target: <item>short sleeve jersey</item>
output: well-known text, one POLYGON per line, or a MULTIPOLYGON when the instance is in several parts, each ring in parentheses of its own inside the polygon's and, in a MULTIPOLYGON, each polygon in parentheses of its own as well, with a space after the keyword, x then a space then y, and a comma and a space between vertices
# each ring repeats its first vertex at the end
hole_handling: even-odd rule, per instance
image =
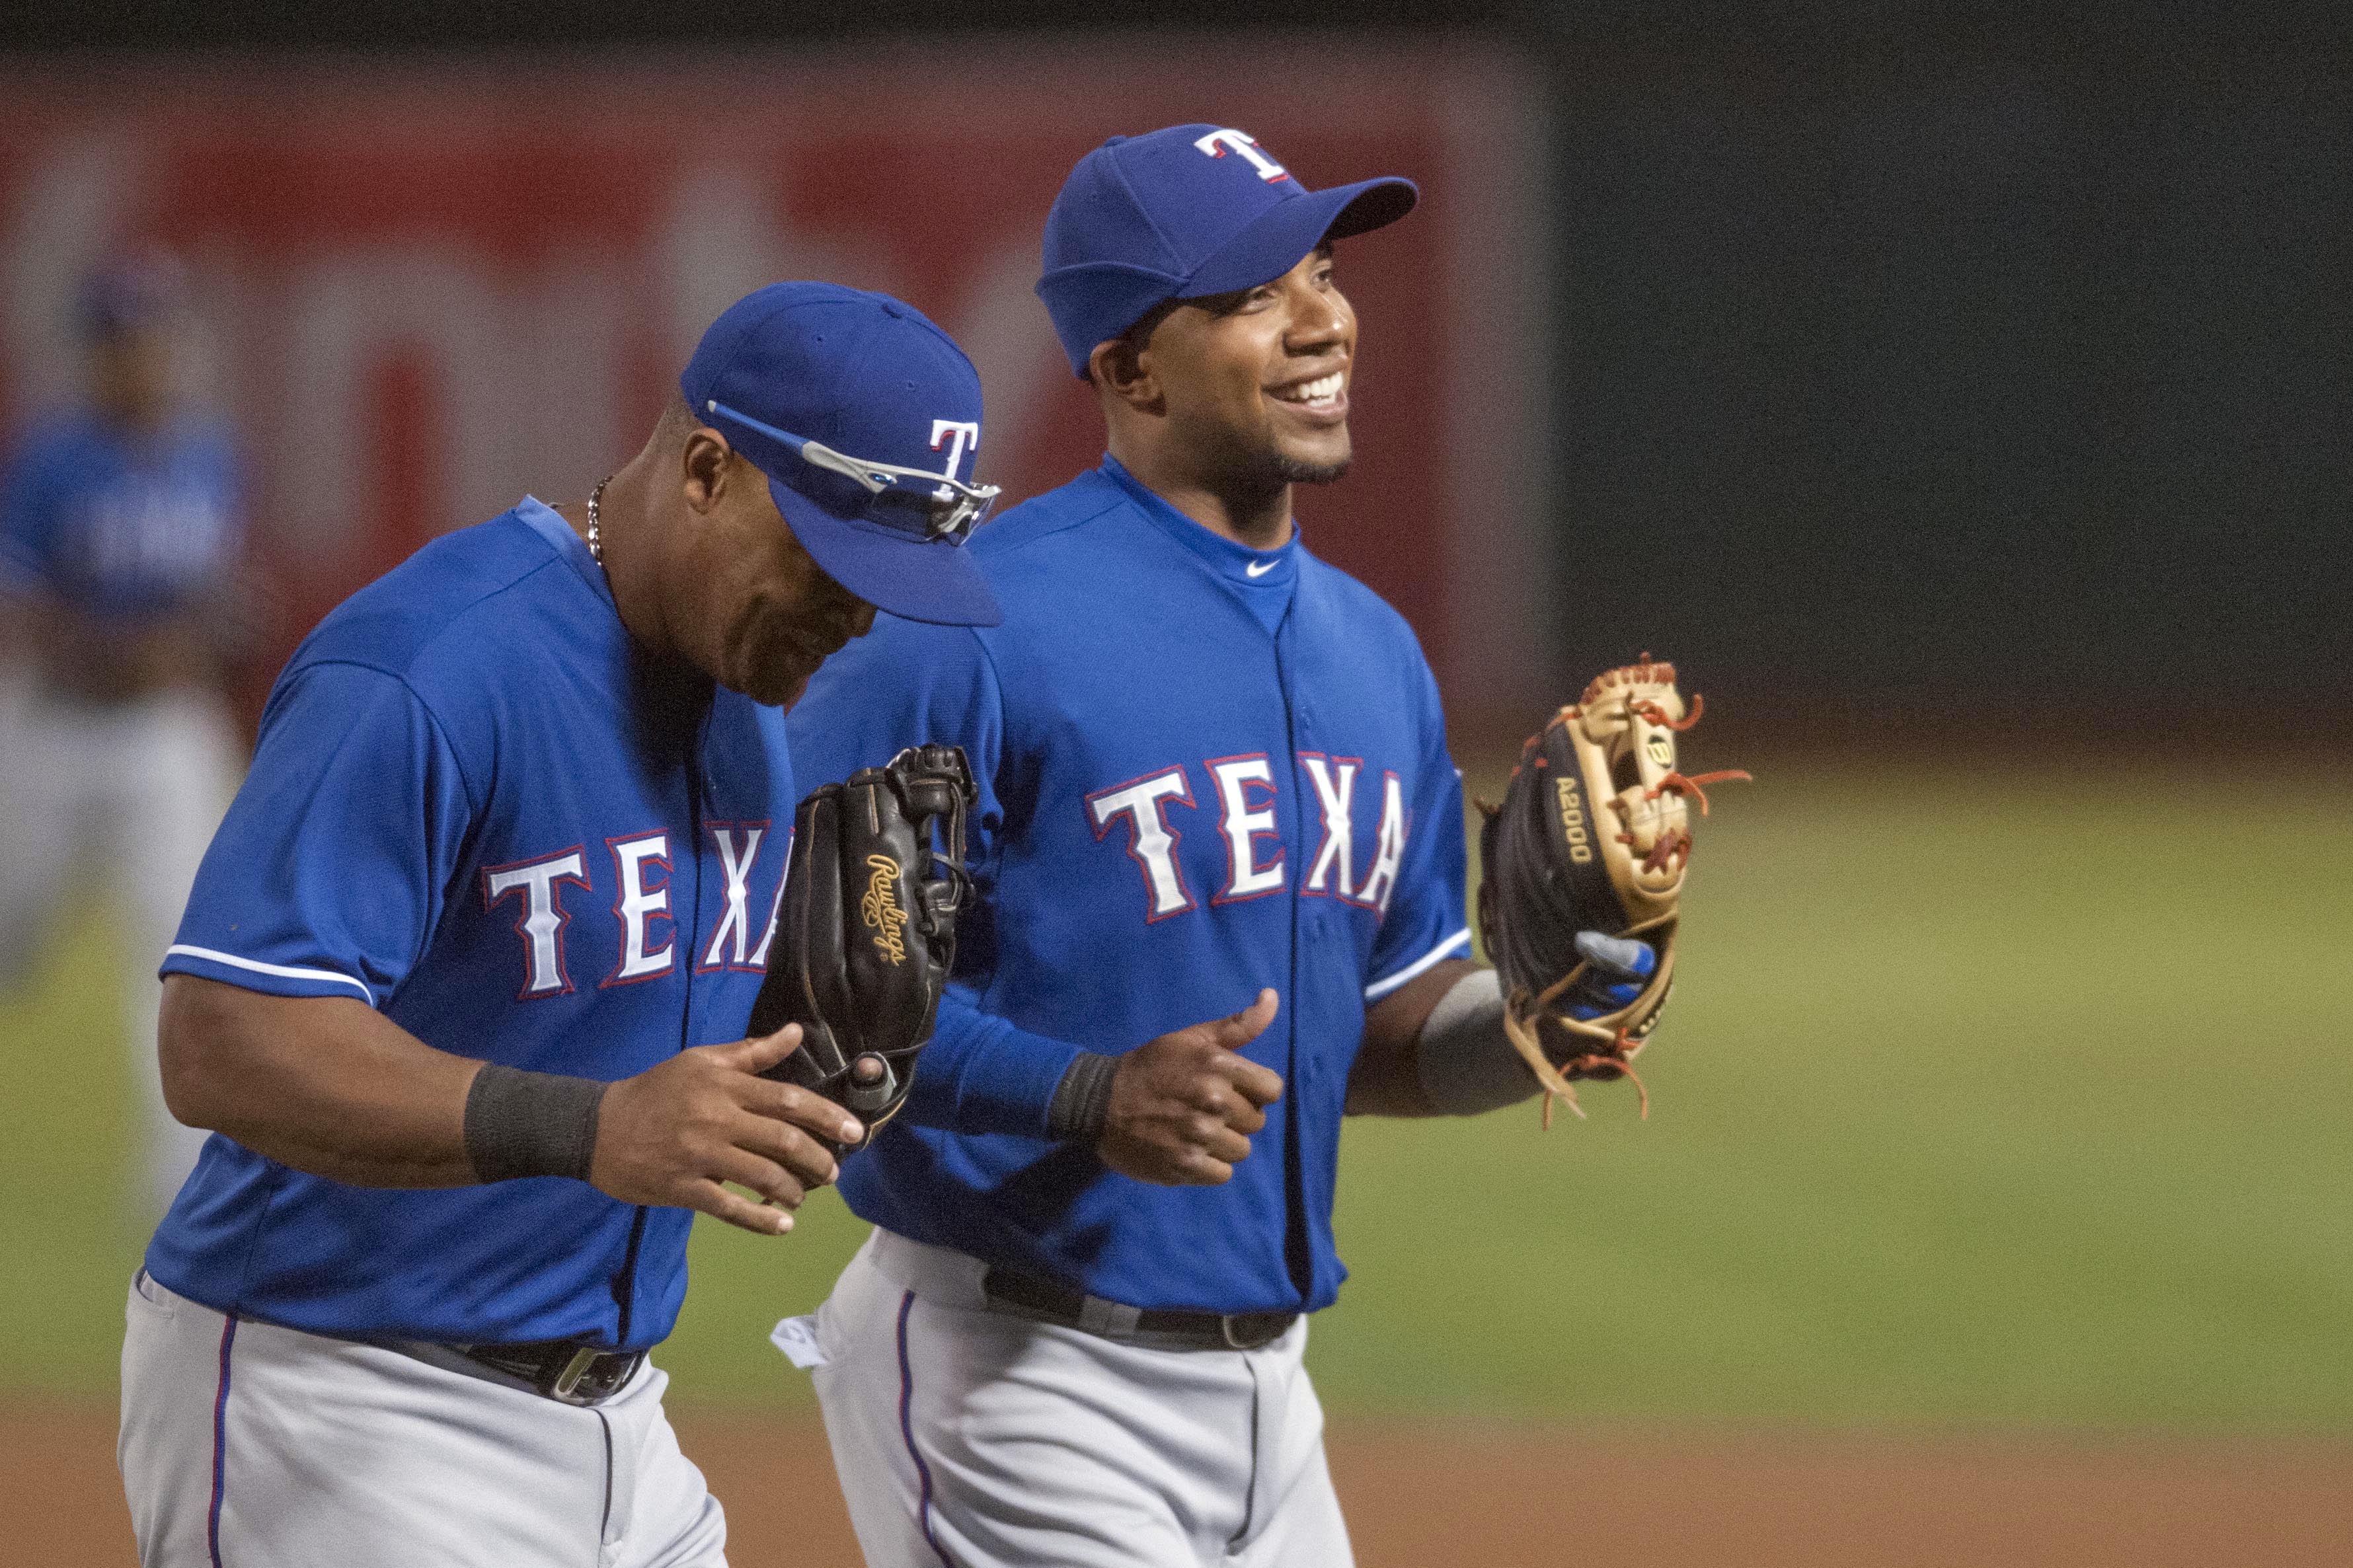
MULTIPOLYGON (((251 773, 206 856, 165 971, 284 996, 343 998, 376 1009, 431 1047, 515 1067, 617 1081, 690 1047, 740 1038, 760 983, 796 800, 781 713, 645 656, 621 625, 599 569, 562 518, 529 499, 511 513, 438 541, 332 612, 292 658, 270 695, 251 773)), ((582 1182, 550 1177, 439 1190, 370 1190, 294 1171, 216 1134, 150 1247, 146 1267, 163 1283, 204 1303, 316 1332, 468 1343, 574 1338, 638 1349, 667 1335, 684 1292, 688 1210, 626 1205, 582 1182)))
POLYGON ((1377 596, 1299 544, 1255 553, 1194 523, 1111 463, 986 525, 971 545, 1007 615, 999 628, 938 628, 888 617, 821 670, 788 722, 799 767, 811 782, 836 778, 918 741, 956 742, 969 752, 982 791, 971 844, 978 905, 960 928, 956 974, 905 1111, 844 1169, 840 1185, 852 1210, 878 1225, 1142 1308, 1313 1310, 1332 1301, 1343 1276, 1330 1225, 1343 1103, 1368 1005, 1444 957, 1467 954, 1461 803, 1435 685, 1411 631, 1377 596), (1157 1187, 1110 1173, 1091 1150, 1046 1140, 1045 1108, 1078 1049, 1117 1054, 1165 1032, 1246 1007, 1262 986, 1281 996, 1275 1022, 1244 1054, 1282 1074, 1286 1089, 1229 1184, 1157 1187))
POLYGON ((210 423, 182 419, 152 437, 132 437, 85 415, 37 428, 15 457, 0 497, 0 589, 43 592, 86 614, 116 621, 133 621, 179 611, 216 589, 234 571, 240 544, 238 475, 227 433, 210 423))

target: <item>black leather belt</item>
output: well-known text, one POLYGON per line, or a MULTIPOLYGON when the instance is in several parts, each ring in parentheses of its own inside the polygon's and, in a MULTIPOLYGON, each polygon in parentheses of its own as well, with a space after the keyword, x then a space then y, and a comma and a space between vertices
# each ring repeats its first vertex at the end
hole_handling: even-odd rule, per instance
POLYGON ((1069 1286, 991 1266, 983 1278, 983 1290, 993 1310, 1092 1332, 1104 1338, 1160 1348, 1188 1350, 1255 1350, 1280 1339, 1300 1317, 1296 1312, 1267 1311, 1230 1314, 1179 1310, 1141 1310, 1090 1295, 1069 1286))
POLYGON ((567 1341, 448 1347, 466 1360, 525 1383, 545 1397, 577 1406, 595 1406, 613 1396, 628 1384, 646 1357, 646 1352, 611 1351, 567 1341))

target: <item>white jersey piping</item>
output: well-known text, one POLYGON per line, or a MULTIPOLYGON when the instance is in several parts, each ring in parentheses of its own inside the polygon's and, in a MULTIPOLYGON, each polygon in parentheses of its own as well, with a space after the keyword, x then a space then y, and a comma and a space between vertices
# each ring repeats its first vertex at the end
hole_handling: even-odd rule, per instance
POLYGON ((1366 987, 1363 994, 1367 1002, 1376 1001, 1408 983, 1430 968, 1458 948, 1468 949, 1472 934, 1467 927, 1454 933, 1407 967, 1366 987))
POLYGON ((192 945, 175 944, 167 949, 165 957, 186 956, 252 972, 290 979, 333 983, 354 987, 374 1007, 375 998, 369 987, 359 980, 330 971, 274 964, 192 945))

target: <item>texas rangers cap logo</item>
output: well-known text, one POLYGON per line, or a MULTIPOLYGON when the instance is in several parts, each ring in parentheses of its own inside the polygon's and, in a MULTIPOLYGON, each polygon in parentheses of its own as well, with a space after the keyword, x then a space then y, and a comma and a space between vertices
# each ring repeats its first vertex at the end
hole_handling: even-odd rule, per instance
POLYGON ((1261 152, 1254 137, 1240 130, 1221 128, 1197 138, 1193 145, 1212 158, 1224 158, 1229 150, 1250 163, 1258 171, 1260 179, 1271 184, 1289 179, 1288 171, 1261 152))

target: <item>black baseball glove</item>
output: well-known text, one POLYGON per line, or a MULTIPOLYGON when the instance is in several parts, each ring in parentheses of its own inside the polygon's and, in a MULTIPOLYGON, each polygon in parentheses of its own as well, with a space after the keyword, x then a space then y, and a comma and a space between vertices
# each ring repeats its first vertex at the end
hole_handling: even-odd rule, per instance
POLYGON ((848 1108, 872 1131, 897 1111, 911 1088, 916 1055, 933 1032, 937 1000, 953 965, 955 922, 969 887, 964 866, 965 816, 977 797, 964 752, 952 744, 903 749, 885 767, 860 769, 843 784, 820 786, 797 807, 779 923, 747 1033, 757 1037, 796 1022, 804 1029, 801 1047, 763 1076, 806 1086, 848 1108))
POLYGON ((1708 810, 1703 784, 1749 776, 1736 770, 1687 776, 1678 769, 1677 736, 1696 723, 1703 706, 1695 695, 1686 711, 1672 666, 1645 656, 1640 663, 1605 672, 1525 744, 1501 807, 1485 807, 1479 910, 1486 947, 1505 991, 1505 1032, 1546 1091, 1546 1125, 1556 1099, 1582 1116, 1570 1079, 1634 1077, 1630 1063, 1650 1037, 1672 984, 1680 904, 1693 844, 1688 800, 1708 810))

